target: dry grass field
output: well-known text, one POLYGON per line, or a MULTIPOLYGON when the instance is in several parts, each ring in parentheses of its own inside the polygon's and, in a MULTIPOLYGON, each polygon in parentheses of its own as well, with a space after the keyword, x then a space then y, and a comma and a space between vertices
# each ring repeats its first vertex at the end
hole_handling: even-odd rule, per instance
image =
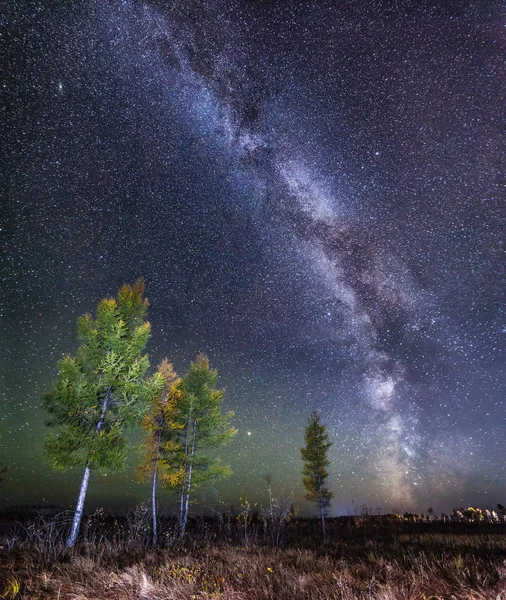
POLYGON ((148 521, 138 518, 119 520, 99 513, 88 518, 78 545, 71 550, 64 546, 65 524, 58 518, 27 521, 4 534, 0 551, 0 592, 5 599, 84 600, 219 600, 312 600, 335 599, 404 600, 453 599, 506 600, 506 530, 503 524, 469 523, 399 523, 388 517, 342 518, 329 521, 329 534, 325 544, 321 540, 317 521, 294 519, 284 528, 278 545, 273 545, 271 531, 253 518, 246 525, 240 520, 194 520, 188 536, 182 541, 172 534, 170 521, 165 524, 162 546, 150 548, 148 521))

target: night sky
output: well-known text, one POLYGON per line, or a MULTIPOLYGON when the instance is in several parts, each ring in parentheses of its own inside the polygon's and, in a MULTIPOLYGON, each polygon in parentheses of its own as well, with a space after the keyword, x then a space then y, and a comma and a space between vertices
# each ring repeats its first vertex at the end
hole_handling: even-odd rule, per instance
MULTIPOLYGON (((506 5, 501 1, 415 1, 107 0, 55 2, 9 0, 0 9, 1 132, 0 461, 10 468, 0 489, 3 504, 51 503, 70 508, 76 500, 81 472, 54 473, 41 453, 46 430, 41 402, 56 376, 56 361, 76 350, 75 319, 141 275, 146 279, 152 335, 148 348, 152 370, 165 355, 182 375, 200 350, 206 353, 226 390, 224 408, 235 411, 236 438, 219 454, 234 470, 234 476, 196 494, 202 505, 222 500, 239 505, 239 495, 266 504, 265 473, 271 473, 274 494, 292 492, 304 514, 300 453, 307 417, 316 407, 333 440, 329 484, 335 495, 331 514, 345 513, 364 503, 374 509, 450 511, 453 506, 506 504, 505 317, 504 219, 506 5)), ((132 451, 126 473, 91 478, 87 506, 117 510, 147 499, 149 489, 135 481, 136 452, 132 451)))

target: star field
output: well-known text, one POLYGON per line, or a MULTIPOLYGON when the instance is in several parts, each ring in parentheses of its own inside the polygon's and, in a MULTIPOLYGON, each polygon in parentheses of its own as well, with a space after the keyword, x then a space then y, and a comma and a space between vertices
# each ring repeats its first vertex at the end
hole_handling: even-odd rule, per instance
MULTIPOLYGON (((53 473, 41 455, 45 429, 41 400, 55 376, 57 359, 76 350, 75 319, 94 310, 100 298, 114 295, 121 284, 145 276, 153 335, 148 348, 152 369, 166 355, 182 374, 198 351, 207 353, 226 390, 225 408, 235 410, 236 439, 219 453, 235 472, 231 479, 202 491, 202 502, 236 502, 245 493, 253 501, 266 502, 265 473, 272 473, 273 490, 292 492, 304 511, 300 455, 306 418, 316 407, 332 438, 330 477, 334 514, 359 504, 398 510, 445 510, 465 504, 495 507, 506 495, 503 449, 506 442, 504 272, 504 66, 506 11, 502 2, 247 2, 93 1, 55 6, 35 1, 7 4, 1 9, 2 79, 2 168, 0 346, 0 461, 10 469, 0 491, 5 502, 73 504, 80 473, 53 473)), ((91 480, 88 504, 119 509, 144 500, 148 491, 135 480, 136 455, 132 451, 127 472, 91 480)))

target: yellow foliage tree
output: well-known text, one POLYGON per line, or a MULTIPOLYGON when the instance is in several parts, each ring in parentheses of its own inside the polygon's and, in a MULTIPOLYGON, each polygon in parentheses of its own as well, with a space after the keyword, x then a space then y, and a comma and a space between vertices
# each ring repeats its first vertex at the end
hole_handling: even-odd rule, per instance
POLYGON ((139 476, 142 481, 151 483, 152 524, 153 532, 153 544, 156 545, 158 536, 157 519, 156 494, 158 481, 170 487, 176 487, 182 484, 184 473, 182 467, 174 469, 169 458, 180 449, 175 437, 175 433, 179 426, 176 420, 176 411, 182 396, 181 382, 173 368, 172 364, 165 358, 158 367, 157 372, 163 382, 163 386, 159 393, 153 400, 150 411, 144 417, 141 424, 146 433, 143 445, 144 454, 143 461, 138 469, 139 476))

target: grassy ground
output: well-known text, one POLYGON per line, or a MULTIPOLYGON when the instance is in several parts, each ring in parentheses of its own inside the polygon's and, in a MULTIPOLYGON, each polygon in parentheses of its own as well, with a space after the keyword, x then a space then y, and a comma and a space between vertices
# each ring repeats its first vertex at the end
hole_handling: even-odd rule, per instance
POLYGON ((180 600, 193 598, 214 600, 379 599, 417 600, 456 599, 506 600, 506 537, 502 528, 492 529, 476 524, 451 531, 435 524, 432 530, 424 524, 423 531, 370 522, 368 528, 344 526, 342 522, 330 527, 329 539, 324 545, 317 537, 317 524, 310 521, 293 521, 285 534, 282 548, 267 544, 270 537, 255 535, 254 523, 246 532, 242 523, 227 530, 203 525, 196 526, 184 543, 166 537, 165 548, 149 548, 146 538, 133 539, 131 529, 125 538, 98 535, 99 530, 86 530, 77 547, 71 550, 64 547, 59 529, 25 529, 25 535, 6 537, 0 552, 0 590, 4 598, 28 598, 68 600, 180 600))

